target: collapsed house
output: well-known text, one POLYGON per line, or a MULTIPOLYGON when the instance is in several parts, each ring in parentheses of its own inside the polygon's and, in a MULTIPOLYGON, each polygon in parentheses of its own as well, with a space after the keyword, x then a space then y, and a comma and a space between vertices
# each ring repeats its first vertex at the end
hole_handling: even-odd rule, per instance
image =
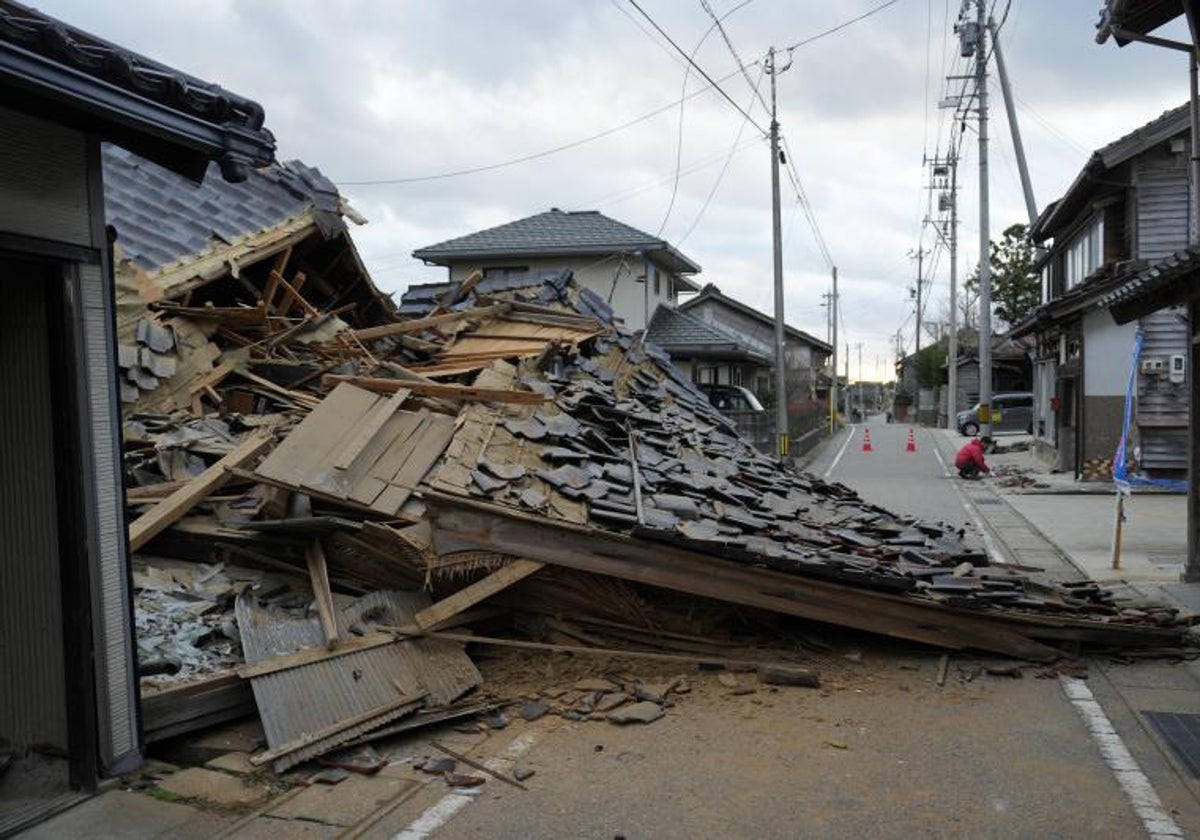
POLYGON ((570 272, 489 278, 476 274, 409 304, 408 317, 395 316, 364 278, 353 282, 369 296, 351 301, 306 261, 307 286, 286 278, 287 248, 230 267, 211 253, 208 279, 156 298, 132 332, 139 360, 156 328, 174 335, 174 371, 143 393, 126 409, 127 473, 147 738, 160 738, 258 709, 269 747, 253 760, 283 769, 332 749, 487 708, 472 692, 483 679, 465 650, 468 642, 505 644, 506 639, 448 630, 521 627, 533 649, 579 651, 616 638, 630 655, 673 647, 713 660, 714 612, 721 604, 837 625, 951 649, 972 649, 1046 662, 1079 645, 1154 647, 1178 645, 1189 621, 1167 606, 1124 603, 1092 582, 1050 582, 1024 569, 992 565, 959 529, 898 515, 863 501, 850 489, 784 467, 754 450, 659 349, 621 327, 601 297, 575 284, 570 272), (179 341, 199 329, 206 343, 179 341))

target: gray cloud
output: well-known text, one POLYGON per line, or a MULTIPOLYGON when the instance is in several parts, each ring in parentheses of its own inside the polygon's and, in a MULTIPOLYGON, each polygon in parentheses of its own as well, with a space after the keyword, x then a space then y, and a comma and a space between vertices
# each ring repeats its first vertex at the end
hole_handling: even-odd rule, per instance
MULTIPOLYGON (((679 98, 682 64, 657 46, 608 0, 446 0, 427 2, 279 0, 44 0, 47 13, 263 102, 282 157, 298 157, 338 180, 414 176, 500 162, 602 131, 679 98)), ((864 342, 864 375, 872 376, 876 356, 891 358, 893 333, 907 318, 915 267, 905 255, 916 246, 925 200, 921 154, 935 151, 943 73, 959 71, 953 35, 942 36, 959 3, 904 0, 874 17, 796 51, 793 68, 779 77, 780 121, 840 272, 848 340, 864 342), (926 15, 933 18, 926 108, 926 15)), ((552 207, 596 208, 653 233, 661 225, 672 189, 678 111, 672 110, 592 144, 492 173, 415 184, 344 189, 371 221, 355 235, 382 287, 393 289, 442 276, 442 270, 416 265, 407 254, 423 245, 552 207)), ((1090 151, 1185 100, 1186 60, 1162 49, 1093 43, 1099 0, 1013 1, 1003 35, 1038 199, 1044 204, 1064 190, 1090 151)), ((706 269, 700 279, 771 311, 768 153, 754 128, 747 128, 712 203, 682 248, 706 269)), ((712 92, 688 100, 684 117, 683 173, 665 236, 679 238, 696 217, 734 141, 742 117, 712 92)), ((726 28, 744 61, 819 32, 873 6, 873 0, 833 3, 757 0, 728 18, 726 28)), ((787 311, 794 324, 823 337, 826 317, 819 304, 830 274, 790 196, 785 201, 787 311)), ((995 232, 1025 216, 999 96, 992 126, 992 219, 995 232)), ((645 0, 642 5, 689 51, 711 25, 698 3, 645 0)), ((962 169, 962 274, 978 255, 974 134, 968 135, 962 169)), ((735 65, 720 37, 711 33, 696 58, 715 78, 730 73, 735 65)), ((744 107, 753 100, 744 80, 736 75, 723 85, 744 107)), ((946 294, 946 260, 942 258, 933 296, 946 294)), ((719 14, 734 3, 713 2, 719 14)))

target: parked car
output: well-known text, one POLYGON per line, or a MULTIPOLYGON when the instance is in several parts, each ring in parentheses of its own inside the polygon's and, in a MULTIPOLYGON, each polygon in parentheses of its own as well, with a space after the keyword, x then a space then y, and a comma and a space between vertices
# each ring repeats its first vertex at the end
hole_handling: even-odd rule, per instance
POLYGON ((723 413, 736 412, 762 413, 766 410, 754 394, 746 388, 739 386, 707 384, 697 384, 698 388, 707 395, 713 406, 723 413))
MULTIPOLYGON (((992 394, 993 419, 1000 415, 992 424, 992 431, 999 432, 1032 433, 1033 423, 1033 396, 1031 392, 1005 392, 992 394)), ((980 430, 979 415, 979 402, 970 408, 957 414, 956 421, 959 432, 966 436, 977 436, 980 430)))

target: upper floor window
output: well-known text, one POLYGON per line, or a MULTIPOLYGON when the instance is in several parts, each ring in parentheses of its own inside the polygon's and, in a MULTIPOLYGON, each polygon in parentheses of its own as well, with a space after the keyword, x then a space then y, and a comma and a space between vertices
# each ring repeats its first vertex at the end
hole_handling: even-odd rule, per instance
POLYGON ((1082 282, 1099 268, 1103 262, 1104 223, 1102 217, 1097 217, 1075 236, 1065 250, 1064 263, 1065 285, 1068 290, 1082 282))
POLYGON ((659 269, 656 266, 653 270, 653 289, 655 297, 661 296, 661 278, 659 269))

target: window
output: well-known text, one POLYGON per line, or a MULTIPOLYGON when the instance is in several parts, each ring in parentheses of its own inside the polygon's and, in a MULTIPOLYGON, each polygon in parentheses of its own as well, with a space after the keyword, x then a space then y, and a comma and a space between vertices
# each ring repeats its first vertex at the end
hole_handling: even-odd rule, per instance
POLYGON ((657 297, 661 296, 661 281, 659 268, 655 267, 653 270, 653 287, 654 295, 657 297))
POLYGON ((1091 222, 1072 239, 1065 250, 1064 263, 1067 290, 1073 288, 1082 282, 1099 268, 1103 262, 1103 244, 1104 234, 1103 217, 1098 217, 1091 222))

